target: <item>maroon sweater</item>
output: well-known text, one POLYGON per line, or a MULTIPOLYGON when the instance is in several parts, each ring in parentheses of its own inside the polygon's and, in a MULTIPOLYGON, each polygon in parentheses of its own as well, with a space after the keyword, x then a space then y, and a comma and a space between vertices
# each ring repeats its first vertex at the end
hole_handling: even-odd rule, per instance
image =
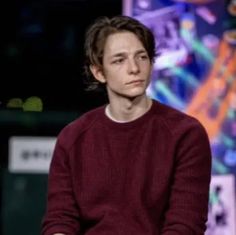
POLYGON ((48 197, 47 210, 43 220, 42 235, 51 235, 55 233, 63 233, 67 235, 165 235, 203 235, 206 228, 205 224, 207 219, 208 201, 208 194, 211 171, 211 156, 208 138, 204 129, 197 120, 171 108, 154 101, 151 109, 141 117, 128 123, 117 123, 110 120, 104 113, 104 106, 89 112, 63 129, 59 135, 52 160, 49 174, 48 197))

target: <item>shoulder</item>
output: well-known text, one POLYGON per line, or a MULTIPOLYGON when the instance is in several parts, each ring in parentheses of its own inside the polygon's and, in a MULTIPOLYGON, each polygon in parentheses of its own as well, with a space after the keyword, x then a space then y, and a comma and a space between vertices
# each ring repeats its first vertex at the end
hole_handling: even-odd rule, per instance
POLYGON ((187 114, 182 111, 178 110, 174 108, 158 102, 155 102, 156 110, 156 115, 158 115, 162 121, 163 123, 171 134, 171 135, 176 136, 183 135, 189 132, 190 131, 198 132, 202 134, 203 135, 207 135, 204 126, 194 117, 187 114))
POLYGON ((204 126, 195 118, 171 107, 158 103, 157 102, 158 108, 157 106, 157 111, 162 120, 163 125, 165 125, 167 130, 171 133, 172 141, 176 148, 177 158, 186 159, 190 159, 190 161, 197 159, 204 159, 205 164, 209 166, 211 163, 211 156, 210 141, 208 135, 204 126), (198 157, 192 157, 196 155, 198 157))
POLYGON ((69 149, 80 136, 94 125, 94 123, 95 123, 100 120, 100 117, 103 112, 104 108, 104 106, 102 106, 97 108, 90 111, 89 111, 70 123, 65 126, 60 132, 57 139, 60 145, 64 146, 64 148, 69 149))

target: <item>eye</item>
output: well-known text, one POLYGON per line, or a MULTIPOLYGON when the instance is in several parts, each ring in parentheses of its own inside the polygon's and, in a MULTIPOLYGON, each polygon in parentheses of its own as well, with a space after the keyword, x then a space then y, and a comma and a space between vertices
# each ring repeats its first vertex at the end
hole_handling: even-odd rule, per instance
POLYGON ((148 60, 149 59, 148 55, 144 54, 140 54, 138 57, 139 60, 148 60))
POLYGON ((124 60, 124 58, 121 58, 117 59, 113 61, 112 60, 112 64, 121 64, 124 60))

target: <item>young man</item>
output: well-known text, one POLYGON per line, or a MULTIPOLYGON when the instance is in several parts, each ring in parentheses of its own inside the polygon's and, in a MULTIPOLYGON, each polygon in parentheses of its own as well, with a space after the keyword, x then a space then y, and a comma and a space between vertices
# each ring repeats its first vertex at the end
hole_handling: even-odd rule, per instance
POLYGON ((108 93, 109 103, 87 113, 64 128, 59 135, 50 168, 49 177, 47 210, 43 222, 42 235, 111 235, 203 235, 206 228, 208 205, 208 194, 211 171, 211 156, 208 138, 204 129, 197 120, 147 97, 145 91, 148 85, 155 55, 155 44, 154 37, 150 30, 134 19, 124 16, 117 16, 110 19, 105 17, 99 19, 87 30, 85 46, 87 61, 87 67, 97 81, 105 85, 108 93))

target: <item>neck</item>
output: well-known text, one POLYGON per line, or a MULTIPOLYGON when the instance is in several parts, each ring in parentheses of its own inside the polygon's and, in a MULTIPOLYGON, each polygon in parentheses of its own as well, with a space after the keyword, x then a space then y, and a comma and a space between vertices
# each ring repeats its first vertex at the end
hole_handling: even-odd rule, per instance
POLYGON ((150 108, 152 103, 151 99, 149 99, 146 95, 141 97, 137 97, 134 99, 126 99, 114 100, 110 100, 110 102, 107 108, 109 115, 112 119, 117 121, 120 122, 126 122, 134 120, 146 113, 150 108))

